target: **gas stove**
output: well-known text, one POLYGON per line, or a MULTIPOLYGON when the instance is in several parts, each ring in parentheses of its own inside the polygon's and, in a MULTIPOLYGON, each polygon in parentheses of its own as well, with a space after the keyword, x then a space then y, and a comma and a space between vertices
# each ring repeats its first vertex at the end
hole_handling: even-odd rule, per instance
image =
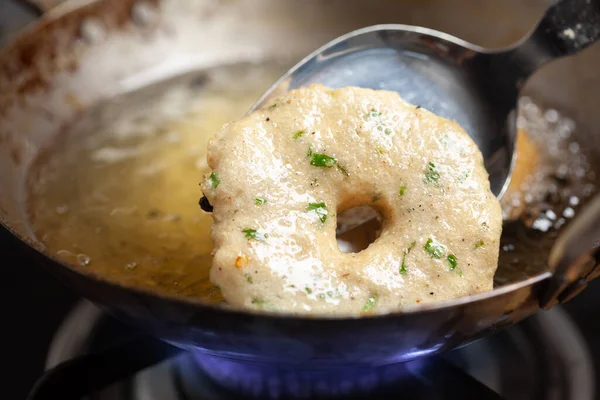
MULTIPOLYGON (((542 312, 520 324, 440 357, 426 359, 399 365, 383 366, 340 379, 333 373, 324 376, 321 385, 312 385, 311 389, 292 379, 286 382, 297 387, 284 391, 306 398, 351 398, 381 398, 442 399, 474 398, 481 399, 563 399, 592 400, 594 396, 596 378, 589 349, 577 326, 562 307, 542 312)), ((181 352, 153 339, 142 336, 106 315, 91 303, 79 301, 66 316, 56 332, 48 351, 46 361, 47 374, 45 384, 32 399, 71 398, 126 400, 206 399, 289 398, 270 379, 257 376, 252 369, 244 370, 226 360, 210 358, 197 354, 181 352), (96 391, 97 382, 109 383, 96 391)))

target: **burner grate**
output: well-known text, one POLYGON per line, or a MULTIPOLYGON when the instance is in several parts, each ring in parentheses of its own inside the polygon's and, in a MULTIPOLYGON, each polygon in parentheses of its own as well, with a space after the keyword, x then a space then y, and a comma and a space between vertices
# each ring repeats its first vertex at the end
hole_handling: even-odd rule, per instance
POLYGON ((247 398, 330 398, 350 395, 354 398, 398 398, 441 400, 464 398, 521 400, 542 399, 570 400, 592 400, 594 388, 592 364, 583 341, 570 320, 560 308, 538 314, 522 323, 445 355, 416 360, 408 363, 369 368, 326 371, 304 371, 281 366, 245 364, 201 353, 184 352, 160 341, 134 332, 101 313, 91 304, 86 302, 77 307, 65 321, 51 348, 51 365, 57 365, 48 371, 32 392, 30 400, 61 398, 65 400, 87 398, 91 400, 192 400, 209 399, 213 400, 247 398))

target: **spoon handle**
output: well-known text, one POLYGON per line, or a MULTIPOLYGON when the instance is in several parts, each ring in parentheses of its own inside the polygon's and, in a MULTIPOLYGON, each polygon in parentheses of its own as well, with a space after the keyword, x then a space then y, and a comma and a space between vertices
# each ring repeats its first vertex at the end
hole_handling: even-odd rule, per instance
POLYGON ((530 35, 515 47, 506 53, 518 67, 520 76, 514 76, 521 85, 534 72, 540 67, 551 60, 577 53, 595 42, 600 36, 600 0, 561 0, 548 9, 530 35))
POLYGON ((574 54, 594 43, 600 36, 600 0, 561 0, 549 8, 529 35, 514 46, 504 51, 478 53, 465 65, 479 81, 478 85, 493 95, 494 108, 493 112, 497 114, 499 118, 505 118, 515 107, 515 100, 519 95, 520 91, 529 77, 544 64, 558 58, 574 54))

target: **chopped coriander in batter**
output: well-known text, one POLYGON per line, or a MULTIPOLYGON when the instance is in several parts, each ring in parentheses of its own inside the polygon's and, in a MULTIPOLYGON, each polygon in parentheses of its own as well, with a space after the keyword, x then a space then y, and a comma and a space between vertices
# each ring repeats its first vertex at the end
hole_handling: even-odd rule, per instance
POLYGON ((304 135, 306 132, 305 130, 301 130, 297 132, 293 135, 293 139, 297 139, 304 135))
POLYGON ((314 166, 321 167, 330 168, 337 164, 337 159, 336 159, 325 154, 319 153, 313 153, 311 154, 312 158, 310 164, 314 166))
POLYGON ((217 188, 221 181, 220 180, 217 174, 218 173, 212 172, 209 176, 209 180, 211 189, 213 189, 217 188))
POLYGON ((450 266, 450 270, 454 270, 456 268, 457 264, 457 260, 455 255, 454 254, 450 254, 447 256, 447 260, 450 266))
POLYGON ((424 247, 425 251, 431 256, 434 258, 439 259, 444 255, 446 251, 446 247, 442 244, 432 238, 428 238, 428 239, 424 247))
POLYGON ((440 175, 435 164, 433 162, 429 162, 427 165, 427 170, 426 170, 424 179, 426 183, 434 185, 438 185, 437 184, 440 178, 440 175))
POLYGON ((267 234, 263 234, 254 229, 248 228, 246 228, 242 230, 246 238, 250 239, 254 239, 264 241, 268 236, 267 234))
POLYGON ((322 202, 318 203, 309 203, 307 209, 307 211, 315 211, 321 222, 324 223, 326 222, 328 214, 328 210, 326 205, 322 202))
POLYGON ((376 303, 377 299, 377 295, 373 294, 371 294, 363 307, 363 311, 367 312, 371 311, 374 307, 376 303))

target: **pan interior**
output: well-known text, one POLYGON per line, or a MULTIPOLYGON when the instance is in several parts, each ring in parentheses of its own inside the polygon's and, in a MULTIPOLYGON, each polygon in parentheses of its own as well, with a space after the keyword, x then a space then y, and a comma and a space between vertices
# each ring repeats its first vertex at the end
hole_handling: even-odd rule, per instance
POLYGON ((218 290, 209 282, 208 271, 211 260, 212 242, 210 236, 211 216, 200 209, 197 201, 203 196, 198 184, 209 169, 206 159, 207 142, 223 124, 242 115, 269 84, 285 71, 288 66, 275 61, 257 64, 241 63, 195 72, 112 99, 89 111, 59 136, 59 140, 43 151, 31 171, 28 214, 35 234, 51 253, 66 263, 95 272, 111 280, 184 296, 198 296, 211 301, 220 301, 218 290))
MULTIPOLYGON (((242 63, 193 72, 125 94, 99 104, 86 112, 59 136, 59 140, 41 152, 29 173, 28 210, 29 222, 37 238, 51 255, 74 267, 95 272, 112 281, 153 290, 172 295, 199 298, 209 303, 222 302, 219 292, 209 281, 209 270, 211 262, 210 216, 202 212, 197 203, 202 194, 198 184, 208 169, 206 161, 206 143, 222 124, 241 115, 289 65, 278 61, 260 63, 242 63)), ((577 127, 574 121, 554 110, 545 110, 528 98, 522 98, 520 104, 518 158, 514 181, 502 201, 505 218, 499 265, 495 278, 496 287, 538 275, 546 270, 547 255, 559 232, 575 214, 578 207, 594 193, 594 169, 589 158, 572 138, 577 127)))

